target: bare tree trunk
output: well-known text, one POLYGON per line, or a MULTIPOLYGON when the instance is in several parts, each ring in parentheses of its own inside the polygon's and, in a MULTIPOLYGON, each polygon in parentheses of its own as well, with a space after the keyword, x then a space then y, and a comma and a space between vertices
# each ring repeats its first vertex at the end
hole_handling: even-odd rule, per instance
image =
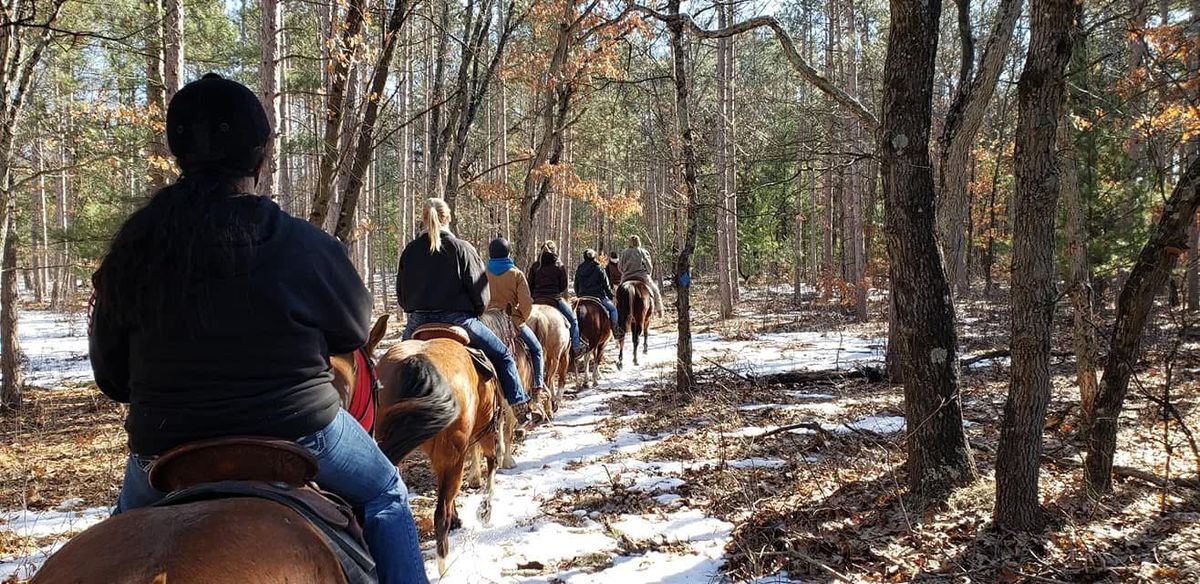
POLYGON ((18 308, 16 255, 19 236, 16 229, 15 210, 10 204, 5 210, 4 224, 3 251, 0 260, 0 377, 0 409, 18 409, 22 406, 23 380, 22 364, 23 358, 17 335, 18 308))
POLYGON ((1092 416, 1092 423, 1089 430, 1089 446, 1085 466, 1088 485, 1097 492, 1107 492, 1112 490, 1112 468, 1119 418, 1132 373, 1139 358, 1143 331, 1155 298, 1187 244, 1187 230, 1195 223, 1197 210, 1200 205, 1200 155, 1193 158, 1164 205, 1159 221, 1152 231, 1121 291, 1117 306, 1117 314, 1103 375, 1092 416))
POLYGON ((177 91, 183 87, 184 63, 184 20, 185 16, 183 0, 162 0, 164 11, 163 15, 164 97, 164 103, 169 103, 177 91))
POLYGON ((367 96, 365 110, 358 129, 358 135, 348 182, 343 193, 334 235, 344 242, 349 242, 352 233, 355 209, 362 191, 368 166, 373 157, 376 125, 391 71, 391 64, 400 35, 401 29, 407 19, 409 9, 407 0, 397 0, 389 18, 381 51, 373 70, 367 96))
POLYGON ((324 226, 337 181, 337 171, 342 160, 343 151, 341 142, 348 101, 348 86, 350 69, 353 65, 362 34, 366 8, 364 0, 349 0, 344 21, 341 26, 341 36, 336 56, 332 57, 330 88, 325 107, 325 120, 317 182, 308 219, 310 223, 319 227, 324 226))
POLYGON ((1069 109, 1060 120, 1058 130, 1058 155, 1060 167, 1059 183, 1065 206, 1069 256, 1069 268, 1068 288, 1073 309, 1073 341, 1076 366, 1076 376, 1080 391, 1082 428, 1088 426, 1097 390, 1096 362, 1099 353, 1095 336, 1096 325, 1087 249, 1088 236, 1074 150, 1074 140, 1070 122, 1069 109))
POLYGON ((697 170, 698 166, 690 115, 687 55, 684 44, 684 25, 680 15, 680 0, 668 0, 669 16, 673 19, 667 22, 672 50, 676 116, 682 156, 682 169, 686 203, 684 210, 686 230, 675 260, 674 279, 678 325, 676 374, 677 389, 684 391, 690 391, 694 383, 690 309, 690 278, 691 260, 697 241, 699 201, 697 170))
MULTIPOLYGON (((874 167, 867 161, 860 160, 849 169, 850 185, 846 192, 846 240, 849 256, 846 262, 849 268, 848 278, 854 289, 854 317, 861 322, 868 318, 867 303, 865 218, 866 210, 864 204, 867 182, 875 180, 864 169, 874 167)), ((858 61, 858 45, 859 39, 854 0, 847 0, 846 7, 848 47, 847 66, 847 92, 859 98, 858 61)), ((850 142, 854 150, 865 150, 862 146, 862 127, 853 116, 843 114, 849 129, 850 142)))
POLYGON ((962 63, 957 90, 947 116, 941 139, 940 159, 938 164, 939 232, 942 243, 948 278, 960 295, 968 293, 969 283, 966 262, 968 241, 964 237, 969 220, 970 198, 967 188, 970 153, 1004 65, 1017 20, 1022 11, 1022 0, 1001 0, 997 10, 997 17, 984 50, 978 72, 974 70, 974 41, 971 36, 969 0, 958 0, 960 31, 962 40, 962 63))
POLYGON ((259 185, 259 194, 273 198, 279 194, 279 185, 282 125, 280 86, 281 78, 280 54, 283 16, 278 0, 261 0, 261 58, 259 66, 260 85, 261 89, 260 96, 270 122, 272 132, 265 154, 264 163, 266 167, 259 185))
MULTIPOLYGON (((732 263, 731 252, 736 256, 736 249, 732 249, 730 229, 734 226, 730 206, 736 197, 732 178, 733 163, 731 159, 732 149, 730 145, 731 137, 733 106, 731 82, 732 38, 722 38, 718 40, 716 65, 718 113, 716 135, 718 187, 715 217, 716 223, 717 264, 719 311, 721 318, 730 318, 733 314, 734 290, 739 280, 732 263)), ((719 27, 729 27, 731 6, 723 4, 717 7, 719 27)))
POLYGON ((1039 501, 1039 475, 1045 414, 1050 398, 1050 348, 1056 302, 1054 252, 1054 231, 1060 178, 1056 136, 1063 109, 1066 67, 1071 55, 1071 32, 1079 4, 1074 0, 1031 0, 1030 48, 1019 84, 1019 111, 1014 160, 1015 176, 1013 249, 1011 279, 1012 357, 1011 380, 996 458, 996 502, 994 516, 998 526, 1031 532, 1045 525, 1039 501))
POLYGON ((963 427, 954 309, 934 234, 934 182, 929 151, 933 81, 941 1, 891 0, 888 49, 884 67, 882 123, 879 138, 891 282, 896 318, 891 322, 902 367, 907 422, 908 480, 910 492, 926 502, 953 487, 973 481, 977 474, 963 427))
MULTIPOLYGON (((164 59, 162 42, 164 38, 162 0, 143 0, 144 20, 146 24, 145 37, 145 54, 146 92, 148 115, 165 124, 166 104, 164 74, 164 59)), ((163 132, 150 132, 148 140, 148 163, 149 189, 154 192, 166 185, 169 181, 168 169, 171 158, 163 132)))

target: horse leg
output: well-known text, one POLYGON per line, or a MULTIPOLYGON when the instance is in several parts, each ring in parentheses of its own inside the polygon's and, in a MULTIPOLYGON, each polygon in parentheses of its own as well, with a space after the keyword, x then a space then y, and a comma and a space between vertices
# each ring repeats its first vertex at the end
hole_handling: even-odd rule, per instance
POLYGON ((648 356, 648 334, 650 326, 651 318, 652 318, 651 314, 647 314, 642 329, 642 340, 643 354, 648 356))
POLYGON ((470 447, 470 472, 468 480, 469 487, 478 488, 482 486, 482 469, 481 454, 479 445, 470 447))
MULTIPOLYGON (((625 335, 623 333, 618 340, 619 354, 617 368, 618 366, 618 370, 623 370, 624 356, 625 335)), ((634 354, 634 361, 636 366, 636 348, 634 354)))
POLYGON ((457 519, 455 501, 463 479, 465 459, 460 455, 449 461, 442 460, 435 471, 438 477, 438 500, 434 520, 436 539, 436 553, 439 575, 444 577, 447 571, 447 565, 446 561, 449 551, 449 533, 453 527, 452 523, 457 519))
POLYGON ((487 466, 485 475, 483 499, 478 510, 477 517, 483 526, 490 526, 493 509, 494 478, 498 467, 498 451, 502 449, 503 440, 499 432, 492 432, 482 438, 479 444, 479 448, 483 453, 483 457, 487 466))
POLYGON ((633 345, 633 349, 632 353, 633 359, 634 366, 640 366, 638 355, 639 339, 641 332, 641 322, 636 317, 632 319, 631 328, 631 333, 633 345))
POLYGON ((502 446, 500 455, 502 459, 501 467, 505 469, 511 469, 515 467, 516 463, 513 457, 513 452, 515 449, 515 444, 514 435, 517 422, 515 414, 511 406, 504 402, 502 406, 501 419, 497 421, 498 426, 497 431, 500 436, 502 446))

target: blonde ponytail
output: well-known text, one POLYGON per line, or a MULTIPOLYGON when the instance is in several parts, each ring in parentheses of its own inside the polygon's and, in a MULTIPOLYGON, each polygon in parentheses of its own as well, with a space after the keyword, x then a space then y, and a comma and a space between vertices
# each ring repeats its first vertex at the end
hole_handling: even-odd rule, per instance
POLYGON ((423 213, 423 221, 427 231, 430 242, 430 251, 437 252, 441 250, 441 244, 440 233, 443 228, 449 225, 451 219, 451 215, 449 207, 442 199, 436 198, 431 198, 427 200, 427 205, 423 213))
POLYGON ((541 248, 543 252, 548 252, 552 254, 557 255, 557 247, 556 243, 552 240, 546 240, 543 244, 541 248))

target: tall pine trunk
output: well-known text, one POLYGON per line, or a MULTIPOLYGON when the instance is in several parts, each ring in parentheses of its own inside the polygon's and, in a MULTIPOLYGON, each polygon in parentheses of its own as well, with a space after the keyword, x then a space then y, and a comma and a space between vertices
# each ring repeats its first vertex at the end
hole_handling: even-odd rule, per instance
POLYGON ((1011 379, 996 458, 996 502, 994 514, 997 525, 1012 529, 1031 531, 1040 529, 1045 521, 1039 502, 1039 474, 1045 413, 1050 397, 1050 345, 1056 299, 1054 254, 1055 244, 1054 231, 1059 185, 1059 165, 1056 136, 1064 99, 1065 69, 1071 55, 1071 31, 1079 5, 1073 0, 1031 0, 1031 38, 1025 66, 1018 84, 1019 109, 1014 160, 1015 179, 1013 249, 1011 279, 1012 358, 1011 379))
POLYGON ((18 409, 22 406, 23 376, 21 364, 23 359, 17 335, 18 303, 16 254, 19 236, 16 229, 15 210, 11 204, 5 209, 3 248, 0 257, 0 377, 0 409, 18 409))
POLYGON ((261 58, 259 66, 260 86, 260 98, 265 108, 271 127, 271 137, 266 150, 264 161, 265 166, 259 186, 260 195, 275 198, 279 193, 279 187, 282 126, 281 99, 280 92, 281 84, 280 50, 283 19, 279 0, 262 0, 261 9, 261 58))
POLYGON ((956 486, 975 480, 975 467, 963 427, 954 308, 934 233, 934 180, 929 151, 933 84, 941 0, 891 0, 888 48, 884 67, 882 121, 878 140, 886 213, 886 230, 895 313, 893 334, 902 370, 907 424, 908 484, 911 493, 926 502, 956 486))
POLYGON ((692 389, 694 382, 690 310, 690 278, 691 262, 696 246, 698 226, 699 197, 698 190, 698 165, 695 147, 695 138, 691 124, 688 78, 687 52, 684 45, 684 24, 680 16, 680 0, 668 0, 669 20, 667 24, 672 52, 676 118, 682 157, 682 170, 685 205, 682 244, 678 249, 674 264, 673 282, 676 289, 676 304, 678 324, 676 378, 677 389, 686 391, 692 389))
POLYGON ((1081 408, 1080 418, 1085 429, 1088 425, 1097 390, 1096 366, 1098 353, 1093 295, 1087 251, 1088 236, 1074 150, 1074 139, 1067 108, 1059 123, 1058 132, 1058 153, 1060 169, 1060 178, 1059 182, 1065 208, 1069 258, 1068 291, 1070 295, 1073 313, 1073 348, 1076 364, 1076 377, 1080 392, 1081 408))

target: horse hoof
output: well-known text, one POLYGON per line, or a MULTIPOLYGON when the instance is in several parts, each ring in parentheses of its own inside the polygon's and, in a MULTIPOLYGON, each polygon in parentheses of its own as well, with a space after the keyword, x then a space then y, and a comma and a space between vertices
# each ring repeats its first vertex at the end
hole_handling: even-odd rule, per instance
POLYGON ((437 559, 437 563, 439 575, 440 578, 444 578, 447 573, 447 569, 446 558, 438 554, 437 559))
POLYGON ((461 519, 457 516, 452 517, 450 521, 450 530, 452 531, 456 530, 461 529, 463 525, 461 519))
POLYGON ((481 524, 485 527, 489 527, 491 523, 492 509, 490 504, 483 504, 479 509, 477 517, 481 524))
POLYGON ((516 463, 514 459, 510 457, 506 457, 502 463, 501 468, 506 469, 512 469, 516 467, 516 463))

